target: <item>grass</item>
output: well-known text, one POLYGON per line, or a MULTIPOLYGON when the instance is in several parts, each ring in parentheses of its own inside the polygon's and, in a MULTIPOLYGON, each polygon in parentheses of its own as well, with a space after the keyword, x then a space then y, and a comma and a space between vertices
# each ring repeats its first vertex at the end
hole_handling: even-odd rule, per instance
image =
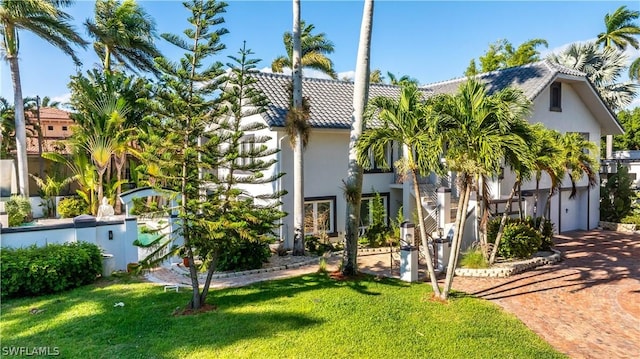
POLYGON ((429 300, 431 293, 429 284, 410 284, 390 279, 378 279, 368 276, 352 281, 334 281, 324 274, 314 274, 290 279, 262 283, 246 287, 212 291, 208 301, 217 306, 217 310, 190 316, 173 316, 174 309, 185 306, 190 297, 190 291, 164 292, 162 288, 148 283, 103 282, 59 294, 33 298, 6 300, 1 305, 2 347, 57 347, 62 358, 372 358, 406 357, 411 358, 558 358, 564 357, 527 328, 517 319, 490 302, 458 294, 446 304, 429 300), (113 307, 117 302, 123 302, 125 307, 113 307), (34 308, 43 312, 30 314, 34 308))

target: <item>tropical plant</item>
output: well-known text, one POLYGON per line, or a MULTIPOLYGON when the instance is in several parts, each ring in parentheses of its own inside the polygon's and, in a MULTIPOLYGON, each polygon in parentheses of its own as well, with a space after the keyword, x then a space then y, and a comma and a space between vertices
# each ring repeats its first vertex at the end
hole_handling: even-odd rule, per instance
POLYGON ((410 75, 403 75, 399 77, 398 77, 394 74, 390 72, 387 72, 387 76, 389 79, 389 84, 399 86, 412 84, 417 86, 418 84, 418 80, 409 76, 410 75))
POLYGON ((56 215, 55 197, 59 195, 63 188, 76 180, 75 176, 63 178, 56 174, 52 176, 47 174, 45 178, 43 178, 30 174, 36 183, 40 190, 40 195, 43 200, 43 205, 45 209, 45 215, 48 217, 52 217, 56 215))
POLYGON ((368 93, 370 77, 370 59, 374 4, 373 0, 366 0, 364 4, 354 82, 353 103, 354 112, 353 112, 349 143, 348 168, 345 184, 347 189, 345 193, 346 203, 346 220, 345 247, 342 269, 342 273, 346 275, 353 275, 357 273, 357 244, 361 214, 360 210, 363 175, 363 170, 358 161, 358 155, 357 142, 361 136, 364 128, 364 117, 368 99, 368 93))
POLYGON ((2 38, 1 48, 5 59, 9 64, 14 93, 14 103, 15 133, 18 167, 18 192, 24 196, 29 196, 29 190, 25 118, 18 57, 19 53, 19 31, 24 30, 32 33, 55 46, 71 57, 76 64, 81 64, 72 47, 74 45, 85 47, 86 43, 70 24, 71 16, 60 8, 72 4, 72 0, 35 0, 31 1, 9 0, 0 0, 0 34, 2 38))
MULTIPOLYGON (((286 129, 289 135, 293 151, 294 169, 294 209, 293 241, 294 239, 293 255, 304 255, 305 250, 304 239, 304 163, 303 152, 307 142, 309 129, 308 120, 310 115, 308 104, 304 101, 302 85, 303 54, 301 29, 305 27, 300 18, 300 0, 293 0, 293 35, 285 32, 284 40, 290 60, 289 64, 292 70, 292 101, 286 117, 286 129)), ((278 72, 278 58, 272 64, 274 71, 278 72)))
POLYGON ((558 54, 552 53, 547 57, 552 61, 569 68, 584 72, 601 96, 606 104, 615 110, 621 109, 630 104, 633 99, 636 95, 636 91, 640 85, 630 82, 619 82, 619 79, 622 75, 622 71, 626 68, 627 56, 623 53, 613 48, 606 47, 601 49, 593 42, 585 43, 573 43, 566 49, 558 54))
POLYGON ((540 233, 528 223, 518 220, 506 224, 504 227, 504 236, 503 241, 499 244, 494 244, 498 249, 498 254, 504 258, 529 258, 538 251, 542 243, 542 241, 540 233))
POLYGON ((632 201, 635 197, 635 194, 631 187, 633 182, 629 175, 627 166, 618 164, 616 173, 608 174, 606 182, 601 188, 600 195, 600 220, 612 222, 620 222, 621 219, 632 213, 632 201))
MULTIPOLYGON (((301 68, 308 68, 320 71, 328 75, 333 79, 337 79, 337 75, 333 67, 333 62, 326 56, 334 52, 334 47, 332 42, 326 39, 326 33, 312 34, 316 27, 312 24, 307 24, 300 19, 299 10, 297 19, 299 20, 298 25, 293 25, 298 27, 298 32, 285 32, 283 36, 283 42, 287 55, 276 58, 272 63, 272 71, 278 73, 282 73, 284 68, 290 68, 294 72, 295 64, 294 52, 295 50, 295 41, 298 41, 293 34, 299 34, 301 64, 301 68)), ((294 5, 294 15, 296 6, 294 5)))
POLYGON ((421 93, 415 85, 409 84, 402 87, 399 100, 379 96, 369 101, 368 117, 376 114, 381 126, 365 130, 357 144, 358 162, 365 168, 371 168, 372 164, 370 156, 372 152, 375 161, 383 168, 389 168, 385 154, 385 149, 394 142, 407 148, 402 159, 394 163, 399 174, 411 176, 418 215, 419 228, 431 283, 435 294, 439 296, 440 292, 436 278, 429 247, 417 177, 431 172, 442 173, 440 158, 443 152, 443 139, 438 117, 431 108, 423 103, 421 93))
POLYGON ((540 195, 540 183, 543 174, 547 174, 550 181, 550 191, 549 196, 557 190, 565 173, 565 170, 561 160, 562 148, 561 146, 562 140, 561 134, 557 131, 546 128, 543 124, 538 123, 531 126, 531 130, 534 140, 531 144, 531 150, 533 154, 533 163, 535 174, 535 183, 533 217, 538 217, 538 206, 540 195))
POLYGON ((640 107, 636 107, 629 110, 622 110, 617 113, 618 120, 624 130, 624 134, 614 136, 613 147, 614 150, 640 150, 640 107))
POLYGON ((15 129, 15 115, 13 106, 4 97, 0 97, 0 135, 1 139, 0 148, 0 158, 9 158, 15 148, 15 141, 13 140, 13 136, 15 129))
POLYGON ((83 214, 87 214, 91 213, 87 204, 85 200, 79 197, 67 197, 60 200, 57 211, 61 218, 72 218, 83 214))
POLYGON ((87 19, 84 24, 89 34, 94 40, 94 50, 101 60, 105 72, 110 73, 112 66, 112 57, 120 66, 133 71, 138 70, 150 72, 156 72, 154 65, 154 58, 161 55, 154 43, 155 31, 155 24, 152 18, 133 0, 98 0, 95 4, 95 16, 93 20, 87 19))
POLYGON ((639 46, 639 42, 636 36, 640 35, 640 26, 634 22, 640 15, 640 11, 629 10, 625 5, 619 7, 616 11, 611 14, 607 13, 604 18, 606 28, 605 32, 598 34, 596 44, 611 48, 615 47, 620 50, 625 50, 627 46, 631 46, 638 50, 639 46))
POLYGON ((33 218, 31 205, 29 199, 25 197, 17 195, 12 195, 6 203, 5 208, 8 215, 8 223, 10 227, 16 226, 20 226, 21 224, 30 222, 33 218))
POLYGON ((472 76, 482 72, 488 72, 511 67, 519 66, 535 62, 540 60, 540 53, 536 48, 542 45, 548 46, 547 40, 541 39, 534 39, 527 41, 515 48, 510 42, 505 39, 501 39, 489 45, 489 49, 485 52, 484 56, 479 56, 480 66, 479 70, 476 65, 475 59, 472 59, 465 73, 465 76, 472 76))
MULTIPOLYGON (((507 88, 490 95, 483 83, 470 79, 461 85, 457 93, 442 95, 434 100, 436 104, 436 110, 443 118, 446 130, 444 134, 448 148, 445 157, 449 169, 458 172, 460 195, 454 228, 452 246, 442 298, 447 299, 452 283, 453 277, 460 251, 461 242, 464 230, 471 190, 475 180, 497 176, 502 162, 507 156, 511 158, 527 158, 528 146, 521 132, 524 120, 524 115, 528 113, 530 104, 518 89, 507 88)), ((481 232, 486 234, 486 227, 481 232)))

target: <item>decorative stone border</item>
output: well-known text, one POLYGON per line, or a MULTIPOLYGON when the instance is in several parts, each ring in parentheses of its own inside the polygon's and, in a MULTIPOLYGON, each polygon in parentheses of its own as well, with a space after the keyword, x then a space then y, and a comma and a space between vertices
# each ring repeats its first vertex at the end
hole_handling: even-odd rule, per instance
POLYGON ((548 264, 552 264, 561 261, 561 252, 552 248, 551 250, 554 254, 544 257, 535 257, 527 260, 499 263, 496 267, 483 269, 456 268, 455 275, 459 276, 478 277, 508 277, 515 274, 523 272, 529 269, 548 264))
POLYGON ((358 248, 358 254, 362 254, 381 253, 389 253, 390 251, 389 247, 380 247, 376 248, 358 248))
MULTIPOLYGON (((298 262, 280 266, 243 271, 233 272, 225 272, 212 275, 212 279, 218 279, 238 277, 251 274, 264 273, 283 270, 302 267, 308 265, 317 264, 322 257, 316 257, 310 259, 298 262)), ((178 274, 188 277, 191 275, 188 270, 182 267, 177 264, 172 264, 170 269, 178 274)))
POLYGON ((618 232, 627 233, 632 233, 636 231, 638 226, 634 224, 629 224, 617 223, 613 222, 599 221, 599 226, 604 229, 609 230, 613 230, 618 232))

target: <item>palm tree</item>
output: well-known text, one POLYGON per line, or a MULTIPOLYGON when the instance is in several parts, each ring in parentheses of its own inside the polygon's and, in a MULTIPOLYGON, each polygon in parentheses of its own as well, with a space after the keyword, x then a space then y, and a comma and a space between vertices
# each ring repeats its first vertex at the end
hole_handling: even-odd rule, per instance
POLYGON ((471 190, 475 179, 497 176, 502 161, 507 155, 513 158, 527 158, 527 143, 519 133, 523 127, 524 117, 529 110, 530 103, 520 91, 507 88, 489 96, 483 84, 471 78, 461 85, 458 93, 442 95, 437 101, 436 110, 443 116, 446 127, 447 152, 445 158, 450 169, 458 172, 460 196, 454 229, 454 235, 444 288, 441 297, 446 300, 452 284, 455 268, 457 264, 471 190))
POLYGON ((638 50, 639 46, 638 40, 634 37, 640 35, 640 26, 633 22, 640 17, 640 12, 630 10, 625 6, 621 6, 612 14, 607 13, 604 18, 606 29, 606 31, 598 34, 596 44, 611 48, 616 47, 620 50, 625 50, 628 44, 638 50))
POLYGON ((550 60, 563 66, 577 70, 586 73, 588 79, 591 81, 602 97, 605 103, 615 110, 623 108, 629 104, 636 95, 636 91, 640 86, 631 82, 618 82, 623 70, 626 68, 627 56, 613 48, 607 47, 601 49, 593 42, 586 43, 574 43, 561 53, 548 55, 550 60))
POLYGON ((398 77, 394 74, 390 72, 386 72, 389 79, 389 84, 394 85, 400 86, 409 84, 418 85, 418 80, 409 76, 410 75, 403 75, 400 77, 398 77))
POLYGON ((13 106, 4 97, 0 97, 0 158, 8 158, 13 151, 15 142, 12 139, 15 127, 15 115, 13 106))
POLYGON ((288 42, 285 41, 285 46, 289 43, 292 45, 290 54, 292 69, 292 106, 287 116, 288 127, 294 154, 294 241, 293 255, 304 255, 305 250, 304 245, 304 195, 303 152, 306 137, 304 129, 306 128, 309 112, 305 110, 302 92, 302 69, 303 65, 302 60, 303 56, 300 30, 303 24, 300 19, 300 0, 293 0, 293 32, 292 41, 288 42))
POLYGON ((71 16, 59 9, 63 6, 69 5, 73 1, 63 0, 35 0, 31 1, 13 0, 0 0, 0 33, 2 37, 2 51, 9 64, 14 92, 15 129, 18 170, 18 184, 20 195, 29 196, 28 179, 28 169, 26 149, 26 130, 19 64, 19 45, 18 36, 19 30, 25 30, 31 32, 50 43, 72 57, 76 64, 80 63, 71 45, 86 47, 86 43, 70 24, 71 16))
MULTIPOLYGON (((568 173, 572 188, 569 198, 574 198, 577 193, 576 183, 586 176, 588 181, 588 186, 592 187, 598 184, 597 174, 598 172, 598 162, 593 154, 597 148, 594 143, 587 140, 579 133, 566 133, 560 136, 560 138, 557 133, 550 135, 559 140, 560 155, 556 159, 551 161, 551 165, 547 172, 551 177, 552 183, 543 212, 545 216, 549 212, 551 197, 559 192, 563 179, 568 173)), ((542 221, 539 230, 542 231, 544 221, 542 221)))
POLYGON ((345 181, 347 203, 346 218, 345 256, 343 260, 342 273, 346 275, 353 275, 357 273, 357 251, 360 216, 360 206, 362 189, 363 171, 357 160, 357 151, 356 144, 362 134, 364 121, 364 114, 368 99, 368 92, 370 76, 370 57, 372 28, 374 5, 373 0, 366 0, 364 5, 356 68, 353 99, 354 112, 352 118, 352 122, 349 145, 349 164, 346 182, 345 181))
POLYGON ((370 83, 376 84, 380 84, 383 83, 384 78, 380 69, 376 69, 370 72, 370 83))
POLYGON ((85 26, 89 34, 94 40, 94 50, 103 62, 104 72, 111 72, 112 57, 122 66, 133 71, 137 70, 155 72, 154 58, 161 55, 154 44, 155 30, 155 24, 152 18, 133 0, 98 0, 95 5, 95 20, 86 19, 85 26))
MULTIPOLYGON (((334 52, 334 47, 332 42, 326 39, 325 33, 311 34, 316 29, 313 24, 306 25, 305 21, 300 21, 300 41, 301 63, 303 68, 308 68, 317 70, 329 75, 332 79, 337 79, 337 75, 333 67, 333 62, 326 56, 334 52)), ((285 32, 283 36, 283 41, 287 54, 286 56, 281 56, 275 59, 272 63, 272 71, 278 73, 282 73, 284 68, 294 68, 293 56, 295 36, 289 32, 285 32)))
MULTIPOLYGON (((534 201, 533 216, 535 219, 538 215, 538 203, 540 195, 540 182, 542 178, 542 174, 545 173, 549 176, 551 192, 556 190, 564 175, 564 169, 561 165, 560 159, 562 154, 562 137, 560 133, 554 130, 548 129, 543 125, 539 123, 531 126, 531 131, 535 140, 531 144, 531 148, 533 156, 533 167, 535 174, 535 179, 536 183, 534 195, 534 201)), ((542 212, 544 217, 546 212, 542 212)))
POLYGON ((441 295, 436 278, 430 251, 428 249, 428 235, 426 231, 417 175, 425 175, 433 171, 441 172, 441 164, 439 160, 443 151, 443 141, 439 127, 439 118, 430 108, 421 102, 421 93, 415 85, 409 84, 402 88, 400 98, 396 100, 384 97, 376 97, 370 101, 370 106, 376 110, 381 126, 368 129, 363 133, 357 144, 358 161, 365 169, 372 166, 369 154, 373 153, 375 161, 383 167, 389 167, 385 154, 385 149, 394 142, 405 147, 405 153, 403 159, 395 164, 399 174, 407 174, 411 176, 417 208, 421 239, 433 290, 436 296, 441 295))
MULTIPOLYGON (((631 46, 638 50, 639 46, 638 40, 634 37, 640 35, 640 27, 633 22, 640 16, 640 12, 628 10, 625 6, 621 6, 612 14, 605 14, 605 20, 606 32, 599 34, 596 43, 611 48, 616 47, 623 52, 627 46, 631 46)), ((633 80, 640 80, 640 56, 631 63, 629 70, 629 77, 633 80)))

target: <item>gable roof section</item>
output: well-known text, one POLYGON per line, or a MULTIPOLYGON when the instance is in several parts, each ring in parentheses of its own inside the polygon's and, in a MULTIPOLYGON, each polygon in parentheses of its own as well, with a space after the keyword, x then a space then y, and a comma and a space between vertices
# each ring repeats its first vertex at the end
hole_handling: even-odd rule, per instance
MULTIPOLYGON (((602 135, 623 133, 622 128, 614 115, 588 80, 585 73, 559 65, 547 60, 525 65, 476 75, 475 77, 486 84, 490 94, 494 93, 510 86, 521 89, 530 100, 534 100, 546 88, 557 79, 571 83, 589 110, 594 114, 602 129, 602 135)), ((349 129, 353 108, 353 83, 344 81, 303 78, 303 96, 309 98, 311 109, 310 125, 314 128, 328 128, 349 129)), ((291 79, 288 75, 265 73, 256 73, 256 87, 263 91, 270 101, 264 118, 270 127, 283 127, 289 103, 289 96, 287 92, 287 86, 291 79)), ((459 87, 468 78, 463 77, 419 87, 428 96, 445 93, 455 93, 459 87)), ((400 91, 400 86, 380 84, 370 84, 369 98, 380 96, 398 98, 400 91)))
MULTIPOLYGON (((310 125, 314 128, 350 129, 351 119, 353 112, 353 92, 354 84, 346 81, 330 80, 310 78, 303 78, 303 96, 309 99, 311 112, 310 125)), ((253 75, 257 80, 255 87, 263 91, 269 100, 264 117, 270 127, 284 127, 286 114, 288 110, 290 101, 287 87, 291 80, 291 76, 271 73, 257 73, 253 75)), ((400 95, 400 88, 396 86, 380 84, 370 84, 369 99, 380 96, 396 98, 400 95)))

